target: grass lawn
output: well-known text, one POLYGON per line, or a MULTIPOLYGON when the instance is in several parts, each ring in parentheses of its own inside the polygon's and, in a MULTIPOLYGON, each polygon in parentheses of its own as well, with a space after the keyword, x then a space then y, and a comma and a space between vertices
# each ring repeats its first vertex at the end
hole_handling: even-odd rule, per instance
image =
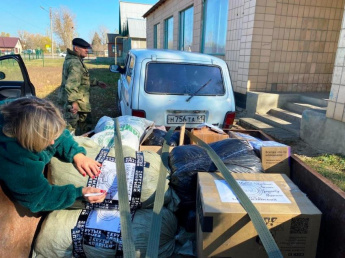
POLYGON ((340 155, 323 154, 323 155, 318 156, 314 157, 306 157, 300 158, 307 164, 312 167, 319 173, 330 180, 341 189, 345 192, 345 157, 340 155))
MULTIPOLYGON (((97 121, 103 116, 117 117, 117 85, 118 75, 109 71, 109 64, 99 64, 92 61, 94 60, 86 60, 84 62, 89 70, 91 78, 97 78, 97 79, 105 82, 108 86, 105 90, 98 87, 92 87, 90 100, 92 107, 92 112, 93 124, 96 125, 97 121)), ((32 83, 34 84, 36 91, 36 95, 41 98, 49 99, 58 105, 58 91, 61 83, 62 75, 62 69, 64 58, 57 58, 53 59, 24 60, 32 83)))

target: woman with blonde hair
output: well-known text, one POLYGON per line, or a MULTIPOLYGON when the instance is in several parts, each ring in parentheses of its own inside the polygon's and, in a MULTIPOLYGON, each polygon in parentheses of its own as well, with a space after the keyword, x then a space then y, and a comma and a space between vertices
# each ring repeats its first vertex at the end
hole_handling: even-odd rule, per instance
POLYGON ((28 208, 33 212, 46 211, 66 208, 72 205, 77 198, 83 198, 92 203, 101 202, 105 199, 106 191, 91 187, 76 187, 72 185, 56 186, 49 183, 43 173, 45 166, 51 159, 54 156, 64 161, 74 163, 80 173, 84 176, 87 174, 91 177, 97 176, 100 172, 100 168, 101 164, 94 160, 85 156, 86 152, 84 148, 80 147, 66 128, 66 124, 59 110, 49 101, 33 97, 28 98, 22 98, 6 103, 0 107, 0 179, 5 185, 14 199, 22 205, 28 208), (84 196, 91 193, 102 193, 101 195, 93 196, 84 196))

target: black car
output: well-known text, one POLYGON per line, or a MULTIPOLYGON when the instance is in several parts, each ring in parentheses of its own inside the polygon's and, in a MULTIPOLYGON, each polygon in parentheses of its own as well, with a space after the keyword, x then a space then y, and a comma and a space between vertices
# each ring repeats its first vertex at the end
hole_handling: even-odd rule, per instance
POLYGON ((0 56, 0 101, 2 101, 11 98, 15 98, 27 96, 34 96, 36 95, 34 87, 30 80, 27 70, 23 61, 20 55, 15 54, 13 55, 0 56))

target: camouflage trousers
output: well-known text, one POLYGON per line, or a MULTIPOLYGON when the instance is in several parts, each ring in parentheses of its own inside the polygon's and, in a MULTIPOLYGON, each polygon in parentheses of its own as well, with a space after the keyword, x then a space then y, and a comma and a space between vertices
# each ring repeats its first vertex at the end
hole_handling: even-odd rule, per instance
POLYGON ((81 135, 92 130, 92 122, 91 113, 89 112, 78 112, 75 114, 71 113, 69 108, 68 106, 65 110, 64 114, 64 118, 67 124, 67 128, 72 134, 77 135, 75 136, 81 135))

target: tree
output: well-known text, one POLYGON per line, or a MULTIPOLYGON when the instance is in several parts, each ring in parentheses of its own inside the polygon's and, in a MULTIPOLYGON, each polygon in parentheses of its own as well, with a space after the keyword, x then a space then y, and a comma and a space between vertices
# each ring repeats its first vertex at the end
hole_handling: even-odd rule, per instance
POLYGON ((72 48, 72 40, 75 36, 75 16, 70 10, 65 7, 62 7, 57 10, 53 12, 53 27, 54 32, 58 37, 60 39, 62 48, 72 48))
POLYGON ((103 48, 102 41, 98 33, 96 31, 92 40, 92 48, 94 52, 96 52, 97 57, 99 54, 99 52, 103 51, 103 48))
POLYGON ((0 36, 3 37, 10 37, 10 34, 5 32, 1 32, 0 36))
POLYGON ((24 49, 37 49, 46 50, 46 45, 52 46, 51 45, 51 38, 47 35, 36 34, 32 34, 26 31, 18 31, 19 38, 22 44, 24 49))
POLYGON ((91 39, 91 42, 93 42, 96 32, 97 34, 97 38, 101 39, 100 40, 100 44, 102 47, 97 46, 98 50, 96 50, 95 49, 94 44, 92 43, 93 47, 94 50, 97 51, 102 51, 107 50, 107 45, 108 41, 107 39, 107 35, 109 32, 108 28, 103 25, 100 25, 97 29, 96 31, 90 31, 89 34, 89 39, 91 39))
POLYGON ((101 43, 103 46, 107 44, 108 43, 107 40, 107 35, 109 32, 108 28, 103 25, 100 25, 99 28, 99 34, 101 39, 101 43))

